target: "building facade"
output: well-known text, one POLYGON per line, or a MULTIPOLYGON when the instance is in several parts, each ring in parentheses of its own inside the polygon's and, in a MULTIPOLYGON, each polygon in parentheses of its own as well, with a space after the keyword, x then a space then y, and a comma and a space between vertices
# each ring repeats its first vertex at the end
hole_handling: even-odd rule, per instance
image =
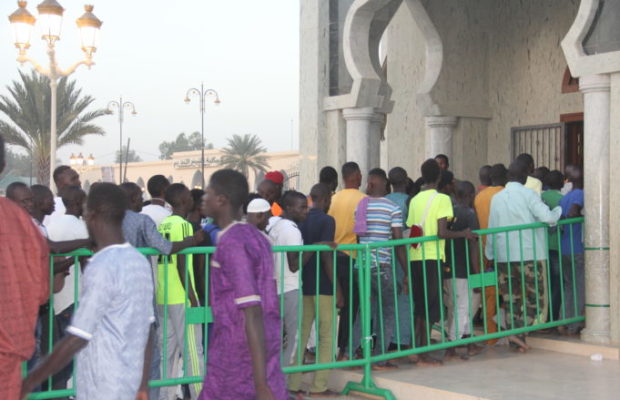
POLYGON ((301 0, 301 57, 300 104, 301 190, 317 181, 318 170, 325 165, 339 166, 346 161, 357 161, 364 172, 374 167, 403 166, 415 180, 423 161, 440 153, 448 155, 457 178, 477 182, 478 168, 485 164, 508 163, 520 152, 532 153, 538 165, 560 170, 568 163, 584 165, 586 201, 586 328, 582 336, 586 341, 620 344, 620 228, 616 227, 620 213, 614 205, 620 191, 618 173, 610 168, 609 161, 620 154, 620 24, 620 0, 337 0, 323 1, 301 0))

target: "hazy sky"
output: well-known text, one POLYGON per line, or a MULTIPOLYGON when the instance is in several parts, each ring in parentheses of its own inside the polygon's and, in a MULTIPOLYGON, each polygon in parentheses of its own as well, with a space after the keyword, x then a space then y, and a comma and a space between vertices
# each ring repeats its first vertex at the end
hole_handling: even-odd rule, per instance
MULTIPOLYGON (((158 145, 164 140, 172 140, 180 132, 200 131, 200 115, 197 97, 188 105, 183 102, 187 88, 199 86, 201 82, 219 92, 222 103, 217 107, 209 101, 205 115, 205 140, 221 148, 232 134, 257 133, 270 151, 288 150, 298 145, 299 2, 295 0, 239 0, 187 0, 182 2, 145 0, 88 0, 95 5, 94 14, 103 21, 99 46, 94 57, 96 64, 90 71, 82 66, 71 76, 85 92, 95 98, 94 107, 105 108, 109 101, 122 97, 135 104, 138 115, 126 117, 124 125, 124 143, 131 136, 131 146, 145 160, 158 159, 158 145)), ((111 163, 119 144, 118 116, 114 114, 95 121, 107 131, 104 137, 87 137, 84 146, 68 146, 59 150, 58 155, 65 164, 71 152, 93 153, 99 163, 111 163)), ((65 10, 61 40, 57 46, 57 58, 61 67, 65 68, 82 57, 78 30, 74 22, 83 12, 84 0, 58 0, 65 10)), ((17 50, 14 46, 7 16, 17 9, 17 1, 2 0, 0 7, 0 92, 7 93, 6 86, 18 76, 17 50)), ((44 43, 36 33, 31 42, 30 56, 47 65, 44 43)), ((29 2, 28 9, 35 17, 38 0, 29 2)))

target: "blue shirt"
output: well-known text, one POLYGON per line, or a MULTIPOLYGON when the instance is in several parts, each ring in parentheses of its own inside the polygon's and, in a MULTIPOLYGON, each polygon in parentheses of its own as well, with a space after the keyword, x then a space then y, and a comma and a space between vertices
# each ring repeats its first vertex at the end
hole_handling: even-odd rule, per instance
POLYGON ((124 239, 135 247, 149 247, 157 249, 163 254, 171 254, 173 244, 162 236, 154 222, 148 215, 137 213, 131 210, 126 210, 122 225, 124 239))
MULTIPOLYGON (((562 225, 562 231, 561 246, 563 255, 578 254, 584 253, 583 234, 583 223, 578 224, 562 225), (571 245, 571 228, 572 230, 572 248, 571 245)), ((568 217, 571 207, 576 204, 583 208, 584 204, 584 193, 582 189, 573 189, 560 200, 560 206, 562 209, 562 217, 568 217)))
POLYGON ((134 400, 142 378, 144 353, 151 324, 154 320, 153 297, 153 287, 151 267, 147 259, 127 243, 109 246, 97 252, 86 266, 83 276, 83 289, 79 299, 79 305, 67 332, 88 341, 88 345, 77 354, 78 369, 76 378, 77 398, 92 400, 134 400))
POLYGON ((385 196, 385 198, 395 203, 400 207, 403 218, 403 229, 407 229, 406 224, 406 220, 408 213, 408 201, 410 198, 409 194, 398 192, 394 192, 385 196))
MULTIPOLYGON (((304 244, 309 245, 315 244, 321 242, 333 242, 335 234, 335 222, 334 218, 328 215, 323 211, 316 208, 311 208, 305 221, 300 224, 299 228, 301 232, 304 244)), ((333 283, 326 274, 322 264, 322 258, 317 259, 316 252, 302 268, 302 289, 304 295, 317 295, 317 266, 319 267, 318 276, 319 281, 318 290, 318 294, 323 295, 333 295, 333 283)), ((336 272, 332 275, 336 277, 336 272)))
MULTIPOLYGON (((509 182, 503 190, 499 192, 492 198, 489 222, 489 228, 505 227, 543 222, 549 224, 554 224, 559 220, 562 210, 559 206, 552 210, 545 204, 537 193, 518 182, 509 182)), ((509 262, 547 260, 547 249, 545 236, 547 228, 540 228, 534 230, 530 229, 519 231, 506 232, 488 235, 486 243, 485 253, 488 259, 495 259, 499 262, 509 262), (521 261, 521 252, 524 256, 521 261)))

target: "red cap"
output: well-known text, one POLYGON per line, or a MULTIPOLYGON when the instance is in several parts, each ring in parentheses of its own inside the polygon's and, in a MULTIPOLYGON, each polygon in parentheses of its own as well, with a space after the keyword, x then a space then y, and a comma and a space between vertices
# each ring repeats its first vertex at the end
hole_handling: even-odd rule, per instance
POLYGON ((283 174, 281 172, 277 171, 270 171, 265 175, 265 179, 273 182, 280 185, 283 184, 284 178, 283 174))

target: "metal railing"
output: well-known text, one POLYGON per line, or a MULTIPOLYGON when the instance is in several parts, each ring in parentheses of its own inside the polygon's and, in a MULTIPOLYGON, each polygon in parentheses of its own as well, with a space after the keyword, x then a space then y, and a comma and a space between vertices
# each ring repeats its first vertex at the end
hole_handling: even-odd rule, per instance
MULTIPOLYGON (((276 269, 283 278, 289 253, 298 254, 297 291, 285 292, 284 279, 279 280, 281 324, 283 349, 293 349, 290 358, 281 357, 283 371, 288 374, 289 386, 296 390, 301 372, 324 371, 314 384, 321 386, 328 370, 354 367, 363 369, 363 381, 348 383, 343 393, 357 391, 393 399, 392 393, 375 385, 372 378, 373 367, 394 359, 506 337, 525 334, 532 331, 583 322, 583 259, 574 249, 574 226, 583 223, 583 218, 560 220, 557 228, 541 223, 476 231, 480 238, 474 249, 466 239, 455 239, 444 242, 447 260, 427 259, 424 254, 431 245, 440 253, 441 240, 434 236, 375 243, 340 246, 335 250, 323 245, 275 247, 276 269), (561 230, 570 244, 563 247, 561 235, 556 235, 558 253, 549 253, 550 230, 561 230), (407 248, 407 266, 403 269, 397 261, 396 250, 400 245, 407 248), (412 264, 410 246, 419 243, 423 256, 420 262, 412 264), (313 360, 307 341, 313 331, 316 354, 313 360), (423 305, 416 305, 415 298, 420 296, 419 290, 423 291, 423 305), (478 252, 478 265, 473 265, 471 255, 478 252), (340 299, 335 294, 341 291, 344 308, 338 308, 340 299), (486 258, 482 237, 489 243, 486 258), (316 257, 304 264, 303 255, 316 257), (330 275, 334 277, 326 286, 323 280, 330 275), (543 254, 537 254, 537 244, 543 247, 543 254), (384 263, 387 248, 390 263, 384 263), (510 255, 510 248, 519 250, 510 255), (537 243, 543 237, 544 243, 537 243)), ((206 333, 213 318, 209 305, 191 308, 186 291, 184 309, 185 315, 183 348, 183 366, 188 364, 189 326, 197 327, 206 333)), ((149 381, 151 388, 202 383, 203 376, 189 374, 186 367, 181 377, 166 375, 167 367, 166 355, 168 342, 159 343, 161 378, 149 381)), ((198 263, 204 268, 204 280, 197 279, 195 287, 202 288, 204 298, 209 300, 209 263, 215 248, 191 248, 178 253, 203 257, 198 263)), ((164 303, 160 307, 159 327, 165 339, 169 330, 167 293, 170 282, 164 278, 164 303)), ((30 395, 29 399, 50 399, 73 395, 74 389, 52 390, 51 377, 47 389, 30 395)), ((208 355, 208 334, 203 334, 201 342, 204 351, 202 365, 204 371, 208 355)), ((80 250, 70 254, 79 266, 79 257, 90 255, 88 251, 80 250)), ((51 327, 54 321, 52 297, 47 322, 51 327)), ((159 268, 168 268, 169 256, 161 256, 159 268)), ((153 249, 139 249, 145 255, 159 256, 153 249)), ((189 268, 185 268, 185 288, 191 281, 189 268)), ((53 349, 54 338, 51 334, 47 339, 48 350, 53 349)), ((74 307, 78 307, 79 294, 76 289, 74 307)))

